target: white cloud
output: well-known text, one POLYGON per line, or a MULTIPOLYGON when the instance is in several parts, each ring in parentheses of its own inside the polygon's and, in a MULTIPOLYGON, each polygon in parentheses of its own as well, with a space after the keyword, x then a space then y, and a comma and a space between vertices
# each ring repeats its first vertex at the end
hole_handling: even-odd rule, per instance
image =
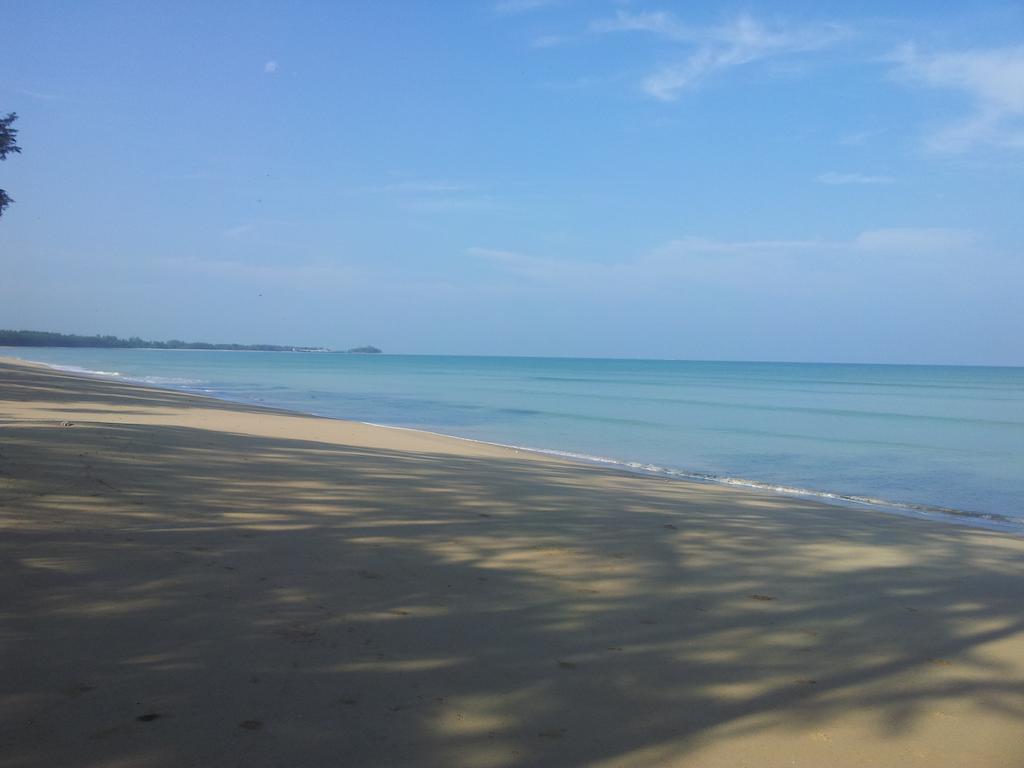
POLYGON ((232 240, 240 240, 256 230, 256 225, 251 222, 247 222, 225 228, 222 233, 225 238, 232 240))
POLYGON ((960 253, 976 245, 979 239, 976 233, 970 230, 953 228, 886 228, 866 231, 857 236, 853 243, 854 248, 861 251, 896 253, 908 255, 942 253, 940 254, 960 253))
POLYGON ((672 286, 694 283, 746 284, 754 287, 782 282, 787 292, 830 285, 836 271, 858 269, 866 258, 884 264, 896 260, 912 260, 923 263, 952 257, 961 262, 965 253, 976 251, 979 239, 971 230, 944 228, 889 228, 866 230, 850 240, 786 240, 730 241, 699 237, 686 237, 671 241, 649 252, 630 259, 611 262, 600 262, 542 257, 506 250, 476 247, 467 250, 467 255, 490 263, 504 272, 528 281, 558 287, 605 290, 612 292, 628 290, 672 290, 672 286), (800 285, 792 284, 794 274, 800 274, 800 285))
POLYGON ((15 89, 15 93, 32 98, 37 100, 44 101, 65 100, 60 94, 23 89, 15 89))
POLYGON ((463 195, 461 196, 449 196, 423 197, 405 201, 405 206, 412 210, 424 212, 469 212, 478 211, 482 212, 499 210, 501 206, 487 195, 479 195, 471 196, 463 195))
POLYGON ((279 69, 279 63, 275 60, 270 60, 265 63, 264 68, 264 72, 268 74, 272 74, 276 73, 279 69))
POLYGON ((828 185, 863 185, 890 184, 895 181, 892 177, 881 175, 869 175, 858 173, 841 173, 832 171, 821 174, 816 178, 817 182, 828 185))
POLYGON ((654 12, 632 13, 620 10, 614 18, 597 20, 590 25, 591 31, 600 33, 637 31, 654 33, 671 39, 692 42, 698 40, 701 35, 697 29, 685 26, 676 19, 672 14, 665 12, 654 12))
POLYGON ((843 146, 849 146, 860 147, 865 146, 873 139, 885 133, 886 129, 871 129, 848 134, 841 136, 836 142, 843 146))
POLYGON ((444 180, 410 180, 383 185, 380 189, 387 192, 416 193, 435 193, 460 192, 472 189, 469 185, 463 183, 444 180))
POLYGON ((190 172, 184 172, 167 176, 166 179, 173 181, 183 181, 187 182, 204 181, 214 178, 214 175, 208 171, 192 171, 190 172))
POLYGON ((489 262, 510 273, 521 277, 540 282, 559 282, 564 279, 570 279, 582 272, 591 272, 606 269, 605 265, 588 262, 543 258, 511 251, 491 248, 472 247, 466 250, 467 255, 489 262))
POLYGON ((928 54, 920 53, 914 45, 906 45, 889 57, 897 65, 894 74, 906 82, 930 88, 958 91, 968 96, 974 105, 970 114, 931 133, 926 139, 926 146, 935 152, 960 152, 985 145, 1024 149, 1024 46, 928 54))
POLYGON ((420 212, 465 212, 497 210, 500 206, 489 193, 471 184, 443 179, 433 179, 419 180, 414 179, 394 182, 368 188, 368 191, 382 193, 407 209, 420 212))
POLYGON ((715 73, 761 60, 823 49, 834 44, 847 35, 845 29, 837 25, 789 26, 785 25, 767 26, 747 15, 739 16, 729 23, 713 27, 693 27, 683 24, 674 15, 664 12, 635 14, 621 11, 613 18, 594 22, 590 30, 599 33, 628 32, 648 32, 670 41, 690 46, 692 50, 685 59, 664 67, 645 78, 641 86, 648 95, 663 101, 674 101, 685 90, 694 88, 715 73))
POLYGON ((290 263, 285 265, 224 258, 177 257, 152 260, 155 266, 169 270, 176 274, 189 273, 220 281, 225 286, 251 286, 270 292, 284 290, 300 290, 306 292, 335 292, 348 288, 360 288, 364 290, 376 280, 381 281, 383 273, 376 273, 361 267, 321 260, 308 263, 290 263))
POLYGON ((494 4, 493 8, 496 13, 509 15, 530 12, 555 4, 559 0, 500 0, 494 4))
POLYGON ((569 38, 562 35, 557 35, 550 34, 534 37, 529 43, 532 48, 552 48, 560 46, 568 42, 569 38))

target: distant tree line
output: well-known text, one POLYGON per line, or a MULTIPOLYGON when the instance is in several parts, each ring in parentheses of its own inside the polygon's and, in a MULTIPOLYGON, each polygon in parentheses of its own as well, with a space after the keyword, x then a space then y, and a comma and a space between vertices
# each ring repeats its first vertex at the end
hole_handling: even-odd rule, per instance
POLYGON ((260 351, 287 351, 318 352, 331 351, 324 348, 273 345, 263 344, 248 345, 238 344, 219 344, 200 342, 187 342, 179 340, 159 341, 149 341, 136 337, 125 339, 110 335, 85 336, 81 335, 27 330, 0 330, 0 346, 63 347, 172 349, 260 351))

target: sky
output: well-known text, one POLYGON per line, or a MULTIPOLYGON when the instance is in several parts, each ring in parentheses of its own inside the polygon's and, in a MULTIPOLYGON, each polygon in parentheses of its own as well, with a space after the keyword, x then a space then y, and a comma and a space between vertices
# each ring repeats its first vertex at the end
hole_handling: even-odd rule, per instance
POLYGON ((481 0, 477 2, 0 2, 0 113, 17 112, 21 152, 0 163, 0 184, 16 201, 0 219, 0 327, 192 340, 348 347, 367 343, 401 353, 1024 365, 1024 5, 1019 3, 873 2, 706 3, 605 0, 481 0))

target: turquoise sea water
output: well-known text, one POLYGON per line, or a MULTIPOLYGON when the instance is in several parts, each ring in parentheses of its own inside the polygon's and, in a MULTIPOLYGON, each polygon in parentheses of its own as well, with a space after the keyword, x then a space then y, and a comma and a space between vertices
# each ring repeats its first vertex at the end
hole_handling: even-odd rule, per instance
POLYGON ((813 495, 847 505, 835 514, 856 514, 851 507, 868 504, 904 514, 954 519, 971 524, 1024 532, 1024 368, 1006 368, 474 357, 18 348, 1 353, 93 374, 327 416, 411 428, 619 463, 629 469, 813 495))

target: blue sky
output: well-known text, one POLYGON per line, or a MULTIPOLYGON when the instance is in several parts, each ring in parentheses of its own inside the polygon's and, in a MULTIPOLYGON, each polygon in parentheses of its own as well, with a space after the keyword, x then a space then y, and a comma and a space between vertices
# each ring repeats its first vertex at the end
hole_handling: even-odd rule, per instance
POLYGON ((22 153, 0 164, 0 184, 17 200, 0 221, 0 326, 164 338, 347 346, 371 342, 392 352, 991 364, 1024 364, 1024 9, 1020 4, 902 3, 699 4, 666 2, 496 0, 480 2, 264 3, 0 2, 0 112, 18 111, 22 153))

